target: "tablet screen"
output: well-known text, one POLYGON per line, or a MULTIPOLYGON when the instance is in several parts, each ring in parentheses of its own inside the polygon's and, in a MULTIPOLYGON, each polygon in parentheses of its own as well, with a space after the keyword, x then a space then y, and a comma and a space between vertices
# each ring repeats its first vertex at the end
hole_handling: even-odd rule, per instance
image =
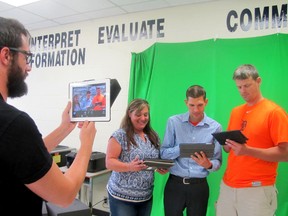
POLYGON ((104 79, 102 80, 95 80, 76 82, 69 83, 69 98, 72 103, 72 105, 70 113, 71 121, 86 121, 84 120, 93 121, 110 121, 110 112, 111 114, 110 107, 111 109, 110 102, 110 79, 104 79))

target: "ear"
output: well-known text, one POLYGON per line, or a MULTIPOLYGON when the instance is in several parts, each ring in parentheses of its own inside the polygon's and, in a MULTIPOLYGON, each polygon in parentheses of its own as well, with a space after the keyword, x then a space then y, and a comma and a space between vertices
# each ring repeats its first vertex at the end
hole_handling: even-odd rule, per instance
POLYGON ((0 51, 0 60, 2 65, 8 65, 12 57, 11 57, 9 48, 7 47, 3 47, 0 51))

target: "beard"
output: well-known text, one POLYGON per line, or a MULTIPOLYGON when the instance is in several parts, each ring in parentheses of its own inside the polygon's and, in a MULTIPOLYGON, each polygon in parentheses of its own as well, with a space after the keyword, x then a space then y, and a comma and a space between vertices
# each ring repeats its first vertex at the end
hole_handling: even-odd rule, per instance
POLYGON ((28 88, 26 82, 25 84, 26 73, 23 73, 22 69, 20 68, 16 62, 16 60, 14 57, 13 60, 8 72, 8 81, 7 85, 8 93, 8 97, 13 98, 20 97, 27 94, 28 92, 28 88))

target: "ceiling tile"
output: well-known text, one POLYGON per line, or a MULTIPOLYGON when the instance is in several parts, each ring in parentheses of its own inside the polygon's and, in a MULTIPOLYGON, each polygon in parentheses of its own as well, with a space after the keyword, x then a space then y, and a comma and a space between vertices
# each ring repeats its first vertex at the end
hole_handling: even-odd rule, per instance
POLYGON ((170 4, 168 5, 175 6, 189 4, 204 3, 202 2, 216 1, 214 0, 164 0, 170 4))
POLYGON ((155 10, 158 9, 172 7, 180 5, 216 1, 220 0, 43 0, 18 7, 15 7, 0 1, 0 16, 17 19, 25 25, 28 30, 34 30, 44 28, 54 27, 70 23, 96 19, 107 17, 119 16, 124 14, 155 10))
POLYGON ((52 0, 54 1, 61 5, 68 7, 76 11, 81 12, 85 12, 89 11, 100 10, 112 7, 116 6, 110 2, 111 1, 105 0, 96 0, 98 1, 92 0, 86 0, 83 2, 84 1, 74 0, 52 0))
MULTIPOLYGON (((13 8, 14 7, 6 3, 0 1, 0 11, 8 10, 13 8)), ((2 14, 1 15, 2 17, 2 14)))
POLYGON ((133 4, 135 4, 148 2, 155 1, 153 0, 110 0, 111 2, 119 6, 133 4))
POLYGON ((17 19, 25 25, 31 23, 33 23, 45 20, 45 19, 41 17, 23 10, 15 7, 14 9, 6 10, 8 11, 3 11, 1 12, 1 16, 8 18, 12 18, 17 19))
POLYGON ((157 9, 164 8, 168 7, 170 5, 166 2, 161 0, 157 0, 155 1, 146 1, 141 3, 126 5, 127 6, 122 6, 122 8, 129 12, 135 12, 142 11, 153 10, 157 9))
POLYGON ((22 8, 24 10, 28 11, 37 15, 50 19, 66 16, 71 15, 75 15, 77 12, 67 7, 56 3, 52 1, 46 0, 41 0, 43 1, 35 2, 35 3, 19 7, 22 8))
POLYGON ((116 7, 112 8, 106 9, 99 11, 94 11, 86 13, 86 15, 90 17, 92 19, 108 17, 111 17, 121 15, 126 13, 125 11, 120 8, 116 7))

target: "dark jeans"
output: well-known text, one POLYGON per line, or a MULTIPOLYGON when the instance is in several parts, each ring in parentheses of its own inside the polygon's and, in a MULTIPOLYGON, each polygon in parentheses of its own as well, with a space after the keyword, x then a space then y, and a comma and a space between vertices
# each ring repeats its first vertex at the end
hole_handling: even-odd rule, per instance
POLYGON ((206 216, 209 194, 209 187, 206 178, 202 179, 197 179, 185 180, 183 183, 183 179, 179 177, 170 174, 165 187, 164 194, 164 200, 165 216, 182 216, 185 208, 186 208, 187 216, 206 216))
POLYGON ((137 203, 124 201, 114 198, 108 193, 109 197, 109 204, 111 216, 150 216, 151 211, 152 207, 152 197, 150 200, 142 202, 135 202, 137 203))

